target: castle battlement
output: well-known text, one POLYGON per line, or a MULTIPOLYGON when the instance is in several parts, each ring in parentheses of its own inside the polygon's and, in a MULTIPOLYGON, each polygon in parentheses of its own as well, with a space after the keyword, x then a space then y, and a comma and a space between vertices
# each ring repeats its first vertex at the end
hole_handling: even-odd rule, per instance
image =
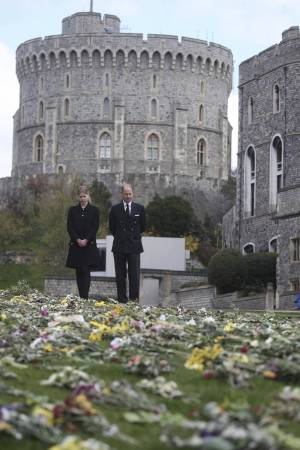
POLYGON ((98 65, 98 59, 101 67, 105 67, 107 59, 111 59, 113 67, 119 64, 118 59, 122 59, 122 64, 126 67, 130 58, 136 58, 138 68, 141 64, 141 59, 146 59, 149 69, 156 65, 159 70, 169 65, 171 69, 187 70, 187 68, 196 73, 206 73, 213 76, 227 77, 231 89, 232 67, 232 52, 226 48, 213 43, 209 43, 200 40, 183 37, 181 41, 175 36, 149 34, 145 41, 142 34, 128 33, 108 34, 80 34, 75 37, 67 35, 54 35, 43 38, 36 38, 25 42, 18 47, 16 54, 17 59, 16 66, 19 79, 30 73, 52 68, 69 67, 76 61, 76 65, 80 66, 87 63, 91 66, 98 65), (109 53, 110 57, 106 58, 109 53))
POLYGON ((295 63, 299 61, 300 43, 300 35, 298 26, 293 26, 286 30, 282 34, 282 39, 280 43, 271 46, 256 55, 242 62, 239 67, 239 85, 241 86, 253 80, 253 78, 258 78, 269 72, 274 71, 283 66, 295 63))

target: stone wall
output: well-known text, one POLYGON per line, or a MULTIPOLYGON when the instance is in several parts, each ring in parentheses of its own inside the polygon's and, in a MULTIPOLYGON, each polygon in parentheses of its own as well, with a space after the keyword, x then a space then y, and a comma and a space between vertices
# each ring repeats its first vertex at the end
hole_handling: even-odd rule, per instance
POLYGON ((200 286, 202 287, 187 288, 181 289, 175 292, 173 297, 172 306, 181 306, 186 308, 193 309, 205 308, 209 309, 213 308, 212 301, 214 297, 215 288, 211 286, 200 286))
MULTIPOLYGON (((45 277, 44 288, 46 294, 54 296, 61 297, 71 294, 78 295, 78 291, 75 278, 71 277, 56 277, 45 277)), ((114 278, 102 277, 92 277, 91 284, 90 293, 90 297, 98 299, 110 297, 116 298, 116 287, 114 278)))
POLYGON ((239 143, 237 177, 237 196, 235 208, 235 218, 232 210, 224 219, 224 236, 225 242, 243 252, 246 245, 252 244, 254 252, 276 251, 278 255, 277 266, 277 286, 280 296, 289 289, 291 281, 300 281, 299 263, 300 259, 296 256, 295 262, 291 247, 291 238, 300 238, 300 203, 299 198, 300 188, 300 158, 298 149, 300 144, 300 65, 299 61, 300 39, 299 27, 292 27, 283 32, 281 42, 263 51, 242 63, 239 69, 239 143), (275 137, 280 140, 282 148, 282 157, 278 160, 277 150, 273 145, 275 137), (251 189, 253 189, 254 207, 252 213, 250 207, 251 189), (248 151, 251 146, 254 156, 252 168, 248 151), (276 85, 278 89, 278 96, 274 95, 276 85), (230 227, 230 219, 234 221, 230 227), (252 100, 252 114, 250 105, 252 100))

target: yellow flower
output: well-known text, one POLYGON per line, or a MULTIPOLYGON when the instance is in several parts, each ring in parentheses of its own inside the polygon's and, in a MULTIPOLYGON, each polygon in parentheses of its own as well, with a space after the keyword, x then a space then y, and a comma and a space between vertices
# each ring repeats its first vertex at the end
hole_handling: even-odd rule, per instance
POLYGON ((60 302, 63 306, 64 305, 68 304, 68 301, 66 297, 65 297, 61 299, 60 302))
POLYGON ((210 365, 211 361, 215 360, 223 351, 222 347, 218 344, 216 344, 212 347, 208 346, 202 349, 194 348, 191 354, 188 358, 184 366, 188 369, 196 370, 202 373, 206 365, 210 365))
POLYGON ((43 350, 46 352, 53 352, 53 347, 51 343, 47 343, 49 344, 44 345, 43 350))
POLYGON ((0 316, 0 321, 5 321, 7 319, 7 315, 5 313, 1 313, 0 316))
POLYGON ((87 413, 90 415, 94 415, 96 414, 96 410, 93 408, 92 404, 88 398, 83 394, 80 394, 76 396, 74 400, 75 404, 86 413, 87 413))
POLYGON ((92 331, 89 337, 90 342, 91 341, 100 341, 105 333, 106 334, 112 335, 121 333, 121 334, 130 329, 128 319, 124 319, 121 323, 111 327, 105 324, 97 322, 98 321, 92 321, 89 323, 97 328, 97 329, 92 331))
POLYGON ((244 364, 248 364, 249 362, 249 358, 246 354, 238 353, 234 353, 230 355, 229 354, 228 359, 229 359, 233 361, 236 361, 244 364))
POLYGON ((35 417, 40 417, 43 421, 45 423, 48 425, 52 426, 53 424, 53 413, 50 411, 46 409, 39 406, 35 406, 32 412, 32 415, 35 417))
POLYGON ((124 307, 121 305, 117 305, 113 310, 112 308, 111 314, 115 316, 118 316, 124 311, 124 307))
POLYGON ((27 303, 27 298, 25 296, 21 295, 17 295, 11 298, 12 303, 13 302, 22 303, 27 303))
POLYGON ((101 307, 106 305, 106 302, 102 301, 96 301, 94 306, 97 307, 101 307))
POLYGON ((236 324, 231 321, 229 321, 224 327, 224 331, 228 333, 230 333, 235 329, 236 325, 236 324))

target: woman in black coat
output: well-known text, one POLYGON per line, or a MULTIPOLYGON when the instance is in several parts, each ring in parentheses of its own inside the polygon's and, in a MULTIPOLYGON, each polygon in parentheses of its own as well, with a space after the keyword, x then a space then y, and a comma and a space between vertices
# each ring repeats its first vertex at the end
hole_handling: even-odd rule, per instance
POLYGON ((80 298, 88 299, 90 284, 90 272, 93 267, 95 269, 100 266, 100 255, 96 245, 96 236, 99 226, 99 209, 90 204, 90 199, 88 191, 85 186, 81 186, 79 192, 79 204, 70 208, 68 213, 67 228, 70 238, 69 250, 67 259, 66 266, 76 269, 76 278, 80 298))

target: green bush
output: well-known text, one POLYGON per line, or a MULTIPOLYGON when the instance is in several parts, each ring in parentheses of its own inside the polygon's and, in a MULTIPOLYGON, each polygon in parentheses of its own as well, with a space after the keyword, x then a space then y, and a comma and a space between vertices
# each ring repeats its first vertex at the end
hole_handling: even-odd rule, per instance
POLYGON ((213 256, 211 258, 208 265, 208 279, 209 283, 217 287, 218 291, 221 293, 233 292, 242 288, 247 278, 248 274, 246 259, 241 255, 239 251, 232 249, 225 249, 218 252, 213 256))
POLYGON ((267 286, 267 283, 271 283, 276 284, 276 260, 277 256, 276 253, 263 252, 259 253, 254 253, 248 254, 244 256, 248 269, 248 276, 246 282, 247 286, 256 287, 267 286))

